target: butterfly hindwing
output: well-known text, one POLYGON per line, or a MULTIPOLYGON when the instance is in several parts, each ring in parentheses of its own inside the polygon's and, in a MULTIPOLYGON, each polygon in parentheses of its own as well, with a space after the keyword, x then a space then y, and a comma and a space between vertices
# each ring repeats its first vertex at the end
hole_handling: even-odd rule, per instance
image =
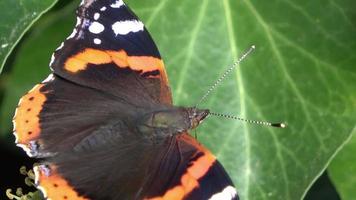
MULTIPOLYGON (((158 164, 164 147, 164 143, 152 145, 148 140, 133 137, 131 132, 120 127, 113 126, 104 132, 94 133, 87 141, 83 141, 79 148, 74 151, 64 152, 57 157, 50 159, 51 167, 47 167, 49 176, 58 174, 64 180, 65 180, 72 190, 76 192, 78 196, 87 198, 92 200, 105 199, 111 200, 134 199, 138 200, 143 199, 145 193, 145 189, 154 178, 152 172, 158 164), (120 137, 112 136, 120 132, 120 137), (104 143, 97 139, 108 141, 104 143)), ((43 176, 43 180, 46 180, 46 176, 43 176)))
POLYGON ((150 188, 148 194, 148 199, 153 200, 203 200, 207 199, 216 200, 220 199, 229 200, 237 200, 238 198, 236 191, 231 180, 220 163, 216 159, 209 151, 188 134, 182 134, 174 138, 169 149, 168 148, 164 158, 161 161, 160 166, 156 171, 157 175, 150 188))
MULTIPOLYGON (((37 167, 36 172, 41 175, 39 179, 39 184, 46 190, 49 198, 56 197, 61 190, 70 191, 70 194, 79 199, 83 198, 93 200, 102 199, 119 200, 123 199, 170 200, 218 200, 222 199, 227 200, 237 200, 238 198, 232 182, 221 165, 211 153, 197 142, 196 140, 187 134, 183 134, 179 136, 167 138, 159 143, 152 145, 149 141, 126 136, 118 138, 111 137, 112 143, 101 144, 101 148, 91 149, 89 143, 86 143, 87 148, 81 148, 74 152, 68 152, 54 159, 51 165, 37 167), (98 186, 99 179, 102 186, 98 186), (58 187, 52 187, 55 183, 58 187)), ((116 128, 112 127, 111 131, 116 132, 116 128)), ((127 130, 122 135, 129 134, 127 130)))

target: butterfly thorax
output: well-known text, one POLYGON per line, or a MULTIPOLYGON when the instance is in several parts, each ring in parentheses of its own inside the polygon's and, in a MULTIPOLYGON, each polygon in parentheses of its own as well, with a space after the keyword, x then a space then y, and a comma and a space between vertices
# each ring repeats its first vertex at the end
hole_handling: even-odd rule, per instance
POLYGON ((209 114, 209 110, 205 109, 190 108, 180 107, 174 107, 166 109, 153 111, 146 114, 140 119, 138 124, 138 128, 142 133, 147 134, 154 134, 157 136, 164 136, 177 134, 185 132, 188 130, 196 128, 209 114))

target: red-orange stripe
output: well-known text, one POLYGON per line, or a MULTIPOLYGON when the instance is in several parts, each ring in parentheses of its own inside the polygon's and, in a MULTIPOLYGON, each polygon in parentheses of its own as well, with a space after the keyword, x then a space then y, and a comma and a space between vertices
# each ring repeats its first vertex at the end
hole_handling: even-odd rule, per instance
POLYGON ((163 63, 161 59, 150 56, 130 56, 123 50, 116 51, 108 50, 100 50, 88 48, 83 51, 69 58, 65 63, 64 68, 68 71, 72 73, 76 73, 87 68, 88 64, 106 64, 111 62, 115 63, 117 67, 123 68, 130 67, 132 70, 141 71, 141 73, 150 72, 150 71, 159 70, 164 81, 168 82, 166 74, 163 63))
POLYGON ((180 181, 180 185, 178 185, 167 191, 163 196, 157 197, 149 198, 149 200, 181 200, 196 188, 200 186, 198 180, 206 174, 211 166, 213 165, 216 159, 210 152, 205 152, 205 154, 192 163, 192 165, 188 168, 186 173, 181 177, 180 181))
POLYGON ((36 184, 38 184, 38 189, 40 189, 44 194, 44 195, 47 199, 56 200, 89 200, 79 195, 69 183, 61 176, 57 173, 56 168, 55 166, 51 166, 49 169, 49 174, 46 174, 45 170, 42 170, 41 167, 35 167, 34 169, 36 176, 36 184))

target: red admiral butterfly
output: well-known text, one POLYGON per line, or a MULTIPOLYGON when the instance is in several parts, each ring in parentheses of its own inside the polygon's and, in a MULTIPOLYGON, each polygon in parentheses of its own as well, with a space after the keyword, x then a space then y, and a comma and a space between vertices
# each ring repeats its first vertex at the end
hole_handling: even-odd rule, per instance
POLYGON ((165 69, 159 53, 150 35, 142 23, 122 0, 83 0, 77 11, 77 24, 73 32, 54 53, 50 65, 53 72, 46 80, 36 86, 21 98, 13 122, 17 145, 23 148, 29 156, 44 159, 40 166, 35 167, 36 183, 46 199, 68 199, 72 200, 97 199, 123 200, 128 199, 173 200, 198 200, 212 199, 237 200, 238 196, 231 180, 221 165, 212 154, 187 132, 193 129, 209 114, 209 110, 173 106, 171 94, 165 69))

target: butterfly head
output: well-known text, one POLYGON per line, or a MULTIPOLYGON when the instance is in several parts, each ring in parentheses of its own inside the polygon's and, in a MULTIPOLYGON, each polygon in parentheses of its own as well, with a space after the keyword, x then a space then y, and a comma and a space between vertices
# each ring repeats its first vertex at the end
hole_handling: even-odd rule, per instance
POLYGON ((188 118, 190 122, 190 129, 194 129, 195 128, 209 115, 210 111, 207 109, 198 109, 195 107, 191 107, 193 108, 187 108, 186 111, 187 112, 189 117, 188 118))

